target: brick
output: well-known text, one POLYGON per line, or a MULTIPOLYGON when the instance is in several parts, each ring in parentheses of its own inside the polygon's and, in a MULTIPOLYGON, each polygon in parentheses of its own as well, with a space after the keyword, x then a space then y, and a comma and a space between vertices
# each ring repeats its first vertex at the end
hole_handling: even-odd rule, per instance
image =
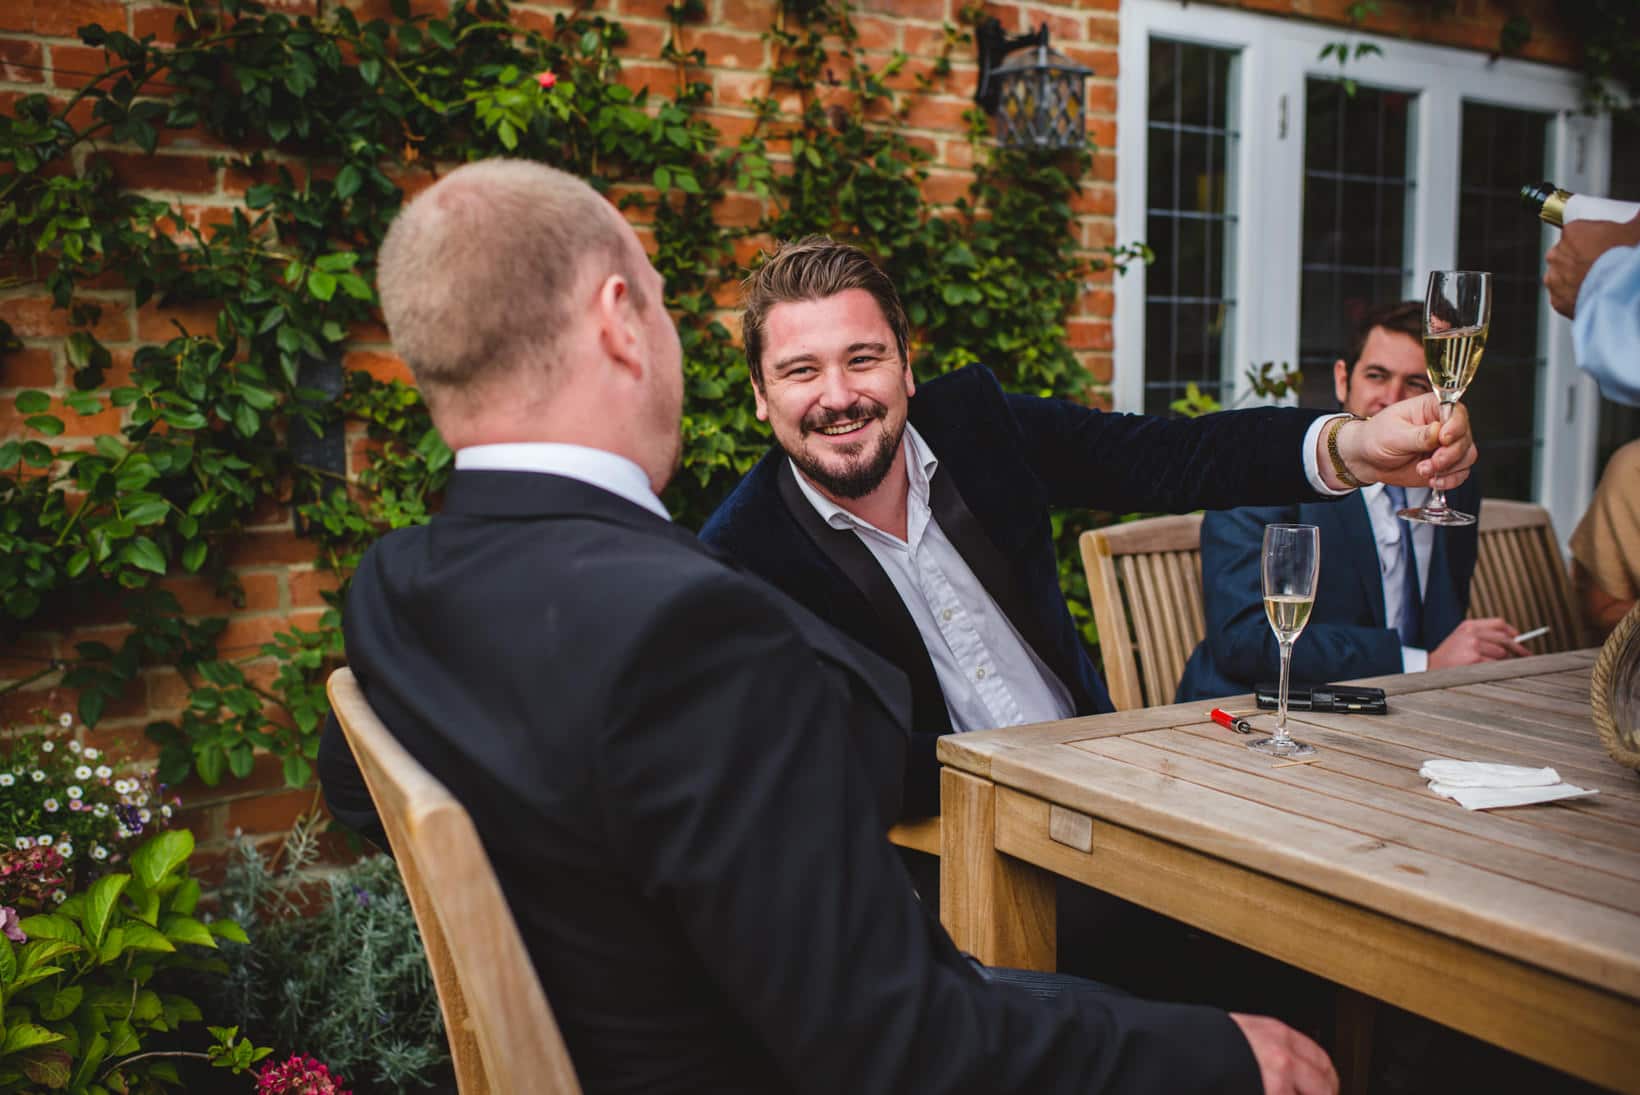
POLYGON ((372 319, 355 321, 348 327, 348 340, 350 344, 363 343, 390 343, 391 339, 389 332, 378 316, 372 319))
POLYGON ((147 671, 143 674, 147 689, 147 706, 152 715, 166 715, 178 712, 187 706, 192 689, 185 678, 173 668, 159 667, 147 671))
POLYGON ((937 205, 953 205, 957 200, 968 196, 971 178, 965 174, 941 172, 932 173, 923 183, 921 188, 925 201, 937 205))
POLYGON ((760 222, 764 214, 764 202, 760 198, 745 194, 729 194, 715 206, 713 216, 714 222, 721 227, 749 227, 760 222))
POLYGON ((290 622, 287 617, 277 614, 259 614, 251 615, 239 614, 229 618, 227 625, 217 640, 218 651, 224 656, 236 659, 255 656, 264 644, 272 642, 275 634, 289 629, 290 622))
POLYGON ((51 350, 25 347, 0 358, 0 388, 52 388, 58 383, 54 359, 51 350))
MULTIPOLYGON (((31 296, 0 299, 0 318, 9 324, 20 338, 44 338, 65 336, 73 330, 68 309, 55 308, 50 297, 31 296)), ((101 314, 88 330, 101 341, 126 341, 132 336, 128 311, 113 302, 98 300, 93 302, 102 305, 101 314)))
POLYGON ((1078 14, 1070 14, 1038 7, 1025 9, 1024 17, 1028 25, 1034 28, 1046 23, 1049 28, 1050 38, 1055 48, 1059 48, 1064 44, 1081 42, 1087 40, 1086 27, 1086 18, 1078 14))
POLYGON ((1081 227, 1081 236, 1082 246, 1090 250, 1100 251, 1105 247, 1113 245, 1115 240, 1114 224, 1111 220, 1102 219, 1098 220, 1083 220, 1081 227))
POLYGON ((901 32, 903 24, 895 20, 869 15, 861 15, 854 18, 853 22, 857 35, 857 47, 870 51, 891 51, 902 47, 901 32))
POLYGON ((666 21, 670 18, 667 9, 672 0, 619 0, 618 14, 623 17, 635 17, 666 21))
POLYGON ((209 335, 215 332, 220 305, 204 302, 163 306, 150 301, 137 310, 137 336, 140 341, 162 343, 179 336, 179 327, 192 335, 209 335))
POLYGON ((287 170, 296 184, 301 185, 306 179, 306 168, 301 164, 265 160, 256 164, 240 163, 229 163, 222 169, 221 188, 224 194, 231 196, 241 195, 253 185, 262 184, 274 184, 280 182, 280 168, 287 170))
POLYGON ((228 565, 237 567, 295 563, 311 563, 318 552, 313 541, 300 537, 288 526, 280 530, 252 531, 235 538, 226 545, 226 560, 228 565))
POLYGON ((207 130, 201 127, 186 127, 182 128, 161 128, 158 134, 158 147, 162 149, 172 149, 192 151, 208 151, 223 155, 231 154, 233 150, 218 140, 207 130))
POLYGON ((759 30, 766 28, 775 20, 776 7, 769 0, 720 0, 717 6, 716 21, 718 25, 759 30))
POLYGON ((1111 151, 1099 151, 1094 154, 1089 177, 1097 181, 1114 183, 1116 178, 1115 154, 1111 151))
MULTIPOLYGON (((350 0, 348 6, 354 13, 361 25, 371 20, 382 19, 396 24, 398 20, 392 11, 391 0, 350 0)), ((412 17, 424 15, 438 17, 447 16, 451 0, 410 0, 409 9, 412 17)))
POLYGON ((1091 42, 1105 43, 1114 45, 1120 41, 1120 20, 1114 17, 1092 16, 1086 21, 1086 39, 1091 42))
POLYGON ((1114 12, 1120 9, 1121 0, 1071 0, 1072 5, 1086 10, 1114 12))
POLYGON ((755 99, 767 97, 770 93, 770 82, 766 74, 761 72, 725 72, 713 74, 713 100, 716 105, 723 108, 747 106, 755 99))
POLYGON ((1088 140, 1097 147, 1110 149, 1115 147, 1117 136, 1117 122, 1112 118, 1088 118, 1085 122, 1088 140))
POLYGON ((1092 69, 1097 76, 1115 79, 1119 74, 1118 50, 1101 45, 1095 46, 1066 42, 1061 50, 1066 56, 1092 69))
POLYGON ((1112 114, 1116 112, 1118 101, 1118 85, 1113 81, 1091 80, 1085 85, 1084 109, 1090 114, 1112 114))
POLYGON ((293 568, 287 574, 291 607, 324 607, 329 604, 324 598, 324 593, 333 593, 339 588, 339 579, 334 571, 311 568, 301 569, 293 568))
POLYGON ((317 806, 315 790, 288 790, 280 792, 254 795, 232 801, 227 805, 226 824, 230 834, 238 831, 246 834, 279 833, 287 832, 295 821, 313 810, 317 806))
POLYGON ((905 119, 906 127, 912 129, 937 130, 955 133, 966 132, 965 112, 974 106, 972 101, 931 97, 920 97, 913 101, 905 119))
POLYGON ((343 365, 345 369, 367 372, 378 380, 385 382, 396 380, 413 385, 414 379, 409 367, 396 355, 379 351, 357 350, 343 354, 343 365))
POLYGON ((630 22, 623 25, 628 40, 622 48, 623 54, 642 58, 659 58, 668 39, 672 37, 671 25, 648 23, 630 22))
POLYGON ((125 30, 127 26, 123 5, 117 0, 9 0, 0 6, 0 30, 28 32, 47 37, 74 37, 78 27, 94 22, 109 30, 125 30))
POLYGON ((0 80, 15 83, 43 83, 45 78, 43 49, 38 41, 7 39, 0 41, 0 80))
POLYGON ((131 35, 139 39, 151 34, 157 42, 172 46, 187 37, 192 37, 191 30, 179 7, 167 5, 136 9, 131 12, 131 35))
POLYGON ((621 84, 635 91, 651 90, 658 94, 670 94, 677 86, 677 73, 671 66, 656 63, 624 61, 616 77, 621 84))
POLYGON ((100 48, 54 43, 49 48, 49 55, 46 61, 53 86, 66 89, 78 89, 96 81, 113 63, 112 58, 100 48))
POLYGON ((733 114, 721 111, 709 110, 701 112, 700 118, 709 123, 717 130, 720 144, 734 146, 742 139, 754 133, 757 127, 756 117, 748 114, 733 114))
POLYGON ((1089 290, 1080 300, 1079 315, 1108 319, 1114 315, 1114 292, 1102 288, 1089 290))
POLYGON ((59 656, 57 635, 46 632, 38 632, 18 635, 8 639, 0 653, 0 683, 8 683, 32 676, 49 666, 50 659, 59 656))
POLYGON ((707 65, 718 67, 750 68, 763 65, 765 60, 765 43, 760 35, 750 33, 700 29, 686 26, 682 31, 680 45, 685 51, 704 50, 707 65))
POLYGON ((1114 188, 1084 183, 1072 197, 1069 204, 1072 211, 1077 214, 1110 216, 1115 214, 1116 196, 1114 188))
POLYGON ((290 509, 277 498, 271 495, 262 495, 256 500, 250 513, 243 518, 243 525, 248 528, 272 527, 276 530, 289 526, 291 518, 290 509))
POLYGON ((193 575, 170 577, 163 581, 163 586, 175 595, 184 613, 196 616, 221 615, 237 611, 253 612, 276 610, 281 607, 281 591, 278 575, 266 572, 253 572, 238 575, 244 599, 243 605, 237 605, 226 595, 218 592, 215 580, 203 576, 193 575))
POLYGON ((920 20, 928 22, 941 22, 952 18, 951 5, 948 0, 864 0, 860 5, 860 11, 881 13, 906 19, 920 20))
POLYGON ((1004 31, 1009 34, 1017 34, 1036 29, 1027 25, 1023 8, 1015 3, 985 3, 983 13, 985 17, 994 18, 1000 23, 1004 31))
POLYGON ((207 157, 202 156, 111 152, 102 154, 113 170, 116 183, 126 189, 195 193, 214 192, 217 187, 219 171, 207 157))
POLYGON ((1074 349, 1110 350, 1114 344, 1111 326, 1108 322, 1076 319, 1069 319, 1066 324, 1068 345, 1074 349))

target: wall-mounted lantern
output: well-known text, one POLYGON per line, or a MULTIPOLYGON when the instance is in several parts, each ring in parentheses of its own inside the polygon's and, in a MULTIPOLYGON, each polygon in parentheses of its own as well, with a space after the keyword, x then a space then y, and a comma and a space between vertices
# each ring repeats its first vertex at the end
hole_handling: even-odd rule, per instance
POLYGON ((995 119, 997 140, 1005 147, 1058 149, 1080 147, 1085 143, 1085 79, 1093 71, 1050 49, 1048 28, 1044 22, 1036 32, 1009 38, 995 17, 983 21, 975 31, 981 72, 975 102, 995 119))

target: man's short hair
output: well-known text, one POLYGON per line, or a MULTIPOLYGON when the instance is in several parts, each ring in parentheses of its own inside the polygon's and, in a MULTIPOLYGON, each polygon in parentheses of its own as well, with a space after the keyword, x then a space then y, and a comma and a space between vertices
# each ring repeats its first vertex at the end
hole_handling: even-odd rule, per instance
POLYGON ((551 382, 558 334, 572 325, 575 287, 582 276, 603 271, 625 274, 636 305, 644 307, 643 287, 635 276, 630 245, 619 230, 619 214, 583 180, 545 165, 524 160, 492 159, 461 166, 410 202, 391 224, 378 256, 378 282, 383 312, 396 352, 405 360, 430 403, 532 366, 531 383, 551 382))
POLYGON ((892 281, 861 249, 820 235, 814 235, 779 245, 773 254, 744 280, 742 288, 742 332, 746 356, 753 381, 761 388, 763 382, 762 363, 764 330, 770 310, 777 304, 825 299, 851 289, 863 289, 875 299, 893 333, 902 364, 908 363, 908 321, 892 281))
POLYGON ((1389 332, 1405 334, 1421 344, 1423 335, 1423 302, 1418 300, 1407 300, 1370 309, 1361 319, 1354 330, 1344 359, 1350 376, 1360 359, 1367 341, 1373 329, 1382 328, 1389 332))

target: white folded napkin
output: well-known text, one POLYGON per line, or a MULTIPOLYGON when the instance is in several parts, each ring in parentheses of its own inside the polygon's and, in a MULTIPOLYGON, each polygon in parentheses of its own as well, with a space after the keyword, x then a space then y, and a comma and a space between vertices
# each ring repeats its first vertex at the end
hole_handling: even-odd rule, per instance
POLYGON ((1534 804, 1595 794, 1596 790, 1586 790, 1562 782, 1554 768, 1533 768, 1482 762, 1471 762, 1443 759, 1429 759, 1420 767, 1419 775, 1430 781, 1430 790, 1435 794, 1452 799, 1467 809, 1474 810, 1534 804))

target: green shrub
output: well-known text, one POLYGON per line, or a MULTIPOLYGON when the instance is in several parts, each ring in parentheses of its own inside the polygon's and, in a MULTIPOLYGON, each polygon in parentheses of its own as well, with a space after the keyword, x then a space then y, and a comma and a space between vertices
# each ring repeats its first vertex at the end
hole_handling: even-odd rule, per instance
POLYGON ((418 1091, 436 1085, 453 1088, 448 1052, 435 992, 414 918, 394 863, 384 855, 368 858, 328 876, 315 896, 312 871, 315 855, 314 822, 299 822, 284 843, 281 862, 275 868, 247 841, 238 842, 220 894, 224 911, 246 927, 251 944, 223 949, 227 968, 216 989, 217 1010, 284 1052, 309 1052, 348 1078, 361 1091, 418 1091))
MULTIPOLYGON (((47 911, 23 918, 0 937, 0 1001, 3 1005, 3 1033, 0 1037, 0 1093, 47 1090, 87 1093, 160 1091, 180 1084, 175 1055, 218 1058, 239 1072, 261 1053, 229 1035, 207 1051, 154 1051, 151 1037, 186 1029, 191 1035, 202 1020, 201 1010, 189 998, 167 991, 168 974, 221 971, 221 962, 208 956, 220 939, 244 942, 244 932, 230 920, 203 922, 194 916, 201 888, 186 872, 195 841, 187 830, 171 830, 151 837, 130 855, 130 873, 110 872, 47 911)), ((201 1049, 210 1042, 205 1030, 197 1029, 201 1049)))

